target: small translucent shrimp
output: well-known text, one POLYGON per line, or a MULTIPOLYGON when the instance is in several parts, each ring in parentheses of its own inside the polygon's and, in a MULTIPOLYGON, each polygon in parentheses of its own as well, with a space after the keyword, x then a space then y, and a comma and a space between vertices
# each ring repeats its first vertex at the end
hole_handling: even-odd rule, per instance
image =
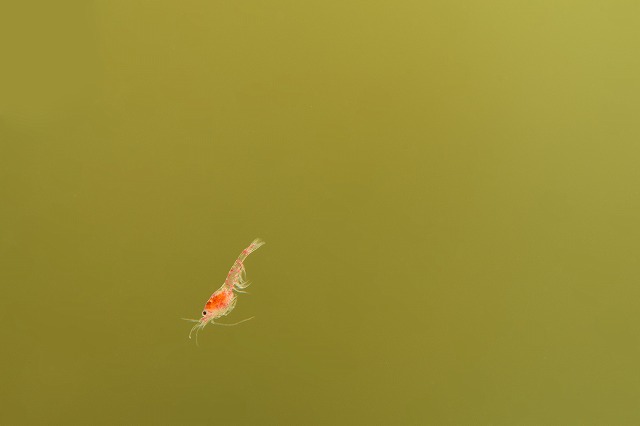
POLYGON ((254 318, 251 317, 234 324, 225 324, 215 323, 214 320, 228 314, 234 309, 236 302, 236 296, 233 291, 241 293, 250 284, 246 279, 246 271, 244 265, 244 260, 254 251, 263 245, 264 241, 256 238, 247 248, 243 250, 234 263, 227 276, 223 285, 216 291, 211 296, 204 307, 201 318, 197 320, 191 319, 184 319, 196 323, 192 328, 189 334, 190 339, 193 332, 196 331, 196 344, 197 342, 198 332, 208 324, 225 325, 229 326, 236 325, 254 318))

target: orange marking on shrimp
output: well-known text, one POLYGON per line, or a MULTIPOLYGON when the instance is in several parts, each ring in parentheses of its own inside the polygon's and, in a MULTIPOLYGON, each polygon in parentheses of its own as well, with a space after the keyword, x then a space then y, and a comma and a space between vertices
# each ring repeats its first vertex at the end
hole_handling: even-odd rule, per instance
POLYGON ((206 303, 202 312, 202 316, 199 320, 187 319, 189 321, 196 322, 189 334, 189 339, 195 329, 196 333, 196 344, 197 342, 198 332, 208 324, 229 325, 235 325, 253 318, 253 317, 243 320, 235 324, 223 324, 215 323, 214 320, 228 314, 234 309, 236 301, 236 296, 233 290, 240 292, 250 284, 244 278, 246 273, 244 263, 249 254, 256 250, 265 243, 259 239, 255 239, 247 248, 243 250, 234 263, 227 276, 224 283, 218 290, 214 292, 206 303))
POLYGON ((210 310, 218 309, 222 308, 228 305, 233 297, 233 293, 229 291, 224 291, 219 293, 217 292, 212 295, 205 305, 205 310, 212 311, 210 310))

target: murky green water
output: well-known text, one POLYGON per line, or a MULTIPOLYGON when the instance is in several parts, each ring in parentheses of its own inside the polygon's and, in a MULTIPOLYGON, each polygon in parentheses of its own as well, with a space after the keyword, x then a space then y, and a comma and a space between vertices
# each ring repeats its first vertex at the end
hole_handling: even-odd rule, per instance
POLYGON ((42 2, 4 11, 0 141, 1 425, 192 425, 632 425, 640 423, 640 326, 639 211, 640 11, 635 3, 622 1, 456 2, 231 1, 189 2, 153 1, 42 2), (237 254, 256 236, 268 243, 246 261, 251 294, 241 296, 227 323, 257 317, 236 327, 207 327, 200 335, 200 347, 186 338, 191 325, 179 318, 197 318, 210 294, 219 287, 237 254))

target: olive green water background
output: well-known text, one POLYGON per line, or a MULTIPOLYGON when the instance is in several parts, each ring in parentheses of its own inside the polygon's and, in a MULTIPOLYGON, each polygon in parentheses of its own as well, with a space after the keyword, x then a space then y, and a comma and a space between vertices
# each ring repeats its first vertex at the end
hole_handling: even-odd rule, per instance
POLYGON ((0 118, 1 425, 194 425, 640 425, 640 292, 639 245, 640 169, 640 5, 631 1, 373 1, 130 1, 38 2, 3 8, 0 118), (207 327, 200 335, 200 347, 187 337, 190 325, 179 318, 197 318, 207 297, 219 287, 238 253, 257 236, 268 242, 246 261, 251 294, 241 295, 228 323, 256 316, 237 327, 207 327))

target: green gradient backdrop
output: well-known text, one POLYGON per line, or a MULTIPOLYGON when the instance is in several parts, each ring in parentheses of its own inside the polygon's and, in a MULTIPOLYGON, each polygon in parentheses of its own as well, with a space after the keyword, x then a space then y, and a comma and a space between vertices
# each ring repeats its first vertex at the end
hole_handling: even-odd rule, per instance
POLYGON ((34 2, 3 12, 0 123, 1 424, 462 425, 640 425, 640 268, 640 171, 640 5, 631 1, 372 1, 121 1, 34 2), (251 295, 242 295, 228 323, 254 315, 257 319, 236 327, 209 327, 200 334, 200 348, 186 338, 190 325, 179 318, 198 316, 209 294, 220 285, 238 252, 257 236, 268 242, 247 261, 251 295))

